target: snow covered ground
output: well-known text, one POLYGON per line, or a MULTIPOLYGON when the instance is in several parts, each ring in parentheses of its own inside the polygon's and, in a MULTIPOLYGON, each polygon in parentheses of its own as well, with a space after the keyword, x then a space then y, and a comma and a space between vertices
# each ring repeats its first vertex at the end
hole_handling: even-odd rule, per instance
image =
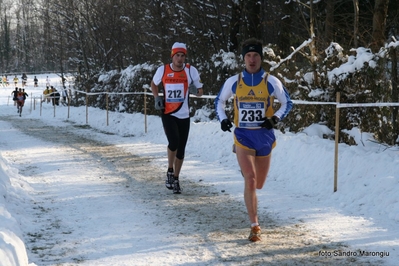
MULTIPOLYGON (((338 191, 333 193, 334 142, 320 137, 326 128, 314 124, 298 134, 276 132, 277 144, 272 157, 272 166, 264 189, 258 192, 260 221, 263 232, 263 242, 251 243, 246 240, 250 227, 243 201, 243 181, 234 155, 231 151, 232 133, 221 132, 219 123, 215 121, 192 123, 181 179, 182 195, 174 195, 163 186, 166 167, 166 141, 159 116, 145 117, 141 114, 109 113, 109 126, 106 125, 106 111, 90 108, 86 125, 86 107, 70 108, 60 105, 54 110, 51 104, 44 103, 41 111, 39 102, 34 108, 31 98, 43 94, 45 75, 38 75, 40 88, 34 88, 31 75, 26 90, 29 95, 20 118, 10 97, 13 86, 0 89, 0 265, 257 265, 397 265, 399 252, 399 148, 379 145, 372 141, 368 134, 352 131, 360 146, 339 145, 339 164, 338 191)), ((56 88, 60 88, 60 77, 49 75, 56 88)))

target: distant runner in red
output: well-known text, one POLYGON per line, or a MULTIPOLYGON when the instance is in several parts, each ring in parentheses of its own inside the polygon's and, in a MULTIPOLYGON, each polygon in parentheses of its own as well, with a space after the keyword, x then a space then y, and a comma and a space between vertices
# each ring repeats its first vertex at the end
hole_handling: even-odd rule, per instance
POLYGON ((185 44, 176 42, 172 47, 171 53, 172 63, 163 65, 158 68, 151 82, 151 87, 155 100, 155 108, 162 111, 162 120, 163 126, 168 142, 167 152, 168 162, 168 167, 166 175, 166 180, 165 184, 168 189, 173 189, 173 194, 181 194, 181 188, 179 182, 179 175, 184 161, 185 149, 188 138, 190 126, 189 107, 189 93, 198 96, 203 96, 203 85, 200 80, 200 76, 197 69, 185 62, 187 54, 187 49, 185 44), (160 90, 163 90, 164 97, 159 95, 160 90))
POLYGON ((21 116, 22 112, 22 108, 23 108, 26 97, 25 92, 24 93, 20 87, 19 90, 19 91, 17 95, 17 105, 19 116, 21 116))

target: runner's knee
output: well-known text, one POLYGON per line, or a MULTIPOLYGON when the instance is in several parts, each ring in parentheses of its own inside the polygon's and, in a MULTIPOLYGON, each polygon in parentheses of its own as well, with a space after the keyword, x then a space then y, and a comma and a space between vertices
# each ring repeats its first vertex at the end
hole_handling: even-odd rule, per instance
POLYGON ((171 141, 168 145, 169 150, 173 152, 175 152, 176 151, 178 146, 177 143, 172 142, 171 141))
POLYGON ((176 154, 176 158, 180 160, 183 160, 184 158, 184 154, 185 156, 184 151, 182 153, 179 149, 176 154))
POLYGON ((246 174, 245 176, 244 174, 245 182, 247 187, 252 190, 256 190, 257 188, 257 184, 255 174, 246 174))

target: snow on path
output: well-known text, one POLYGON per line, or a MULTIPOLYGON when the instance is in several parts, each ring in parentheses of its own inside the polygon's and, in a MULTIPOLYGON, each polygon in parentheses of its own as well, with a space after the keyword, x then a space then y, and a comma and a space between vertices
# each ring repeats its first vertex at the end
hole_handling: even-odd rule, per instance
MULTIPOLYGON (((322 265, 330 260, 316 253, 321 250, 334 250, 346 248, 340 243, 332 243, 306 229, 303 224, 273 220, 267 214, 267 210, 260 210, 265 223, 263 230, 265 241, 251 244, 246 238, 248 232, 247 217, 243 202, 200 182, 184 181, 182 195, 174 195, 164 187, 163 178, 164 173, 151 164, 151 158, 137 157, 117 146, 96 141, 94 132, 90 129, 53 127, 38 120, 22 118, 22 122, 14 123, 12 119, 3 118, 7 123, 1 122, 9 131, 8 151, 3 154, 8 162, 19 171, 20 179, 11 181, 27 194, 26 198, 17 198, 10 200, 14 205, 14 215, 20 218, 30 261, 38 265, 233 265, 263 264, 274 265, 322 265)), ((334 265, 347 265, 351 263, 358 265, 370 265, 365 259, 344 257, 340 259, 334 258, 334 265)), ((137 153, 144 147, 137 146, 137 153)), ((159 156, 164 156, 163 148, 159 156)))

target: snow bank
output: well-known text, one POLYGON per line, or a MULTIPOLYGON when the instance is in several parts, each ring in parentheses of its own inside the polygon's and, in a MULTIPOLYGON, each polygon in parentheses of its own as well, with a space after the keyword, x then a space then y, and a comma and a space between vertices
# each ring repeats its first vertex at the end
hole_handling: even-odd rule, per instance
POLYGON ((0 154, 0 262, 1 266, 21 266, 28 265, 28 258, 26 250, 24 243, 22 239, 22 234, 17 221, 11 215, 7 210, 6 206, 8 197, 8 192, 12 190, 9 177, 10 174, 7 175, 8 170, 4 161, 4 159, 0 154))

